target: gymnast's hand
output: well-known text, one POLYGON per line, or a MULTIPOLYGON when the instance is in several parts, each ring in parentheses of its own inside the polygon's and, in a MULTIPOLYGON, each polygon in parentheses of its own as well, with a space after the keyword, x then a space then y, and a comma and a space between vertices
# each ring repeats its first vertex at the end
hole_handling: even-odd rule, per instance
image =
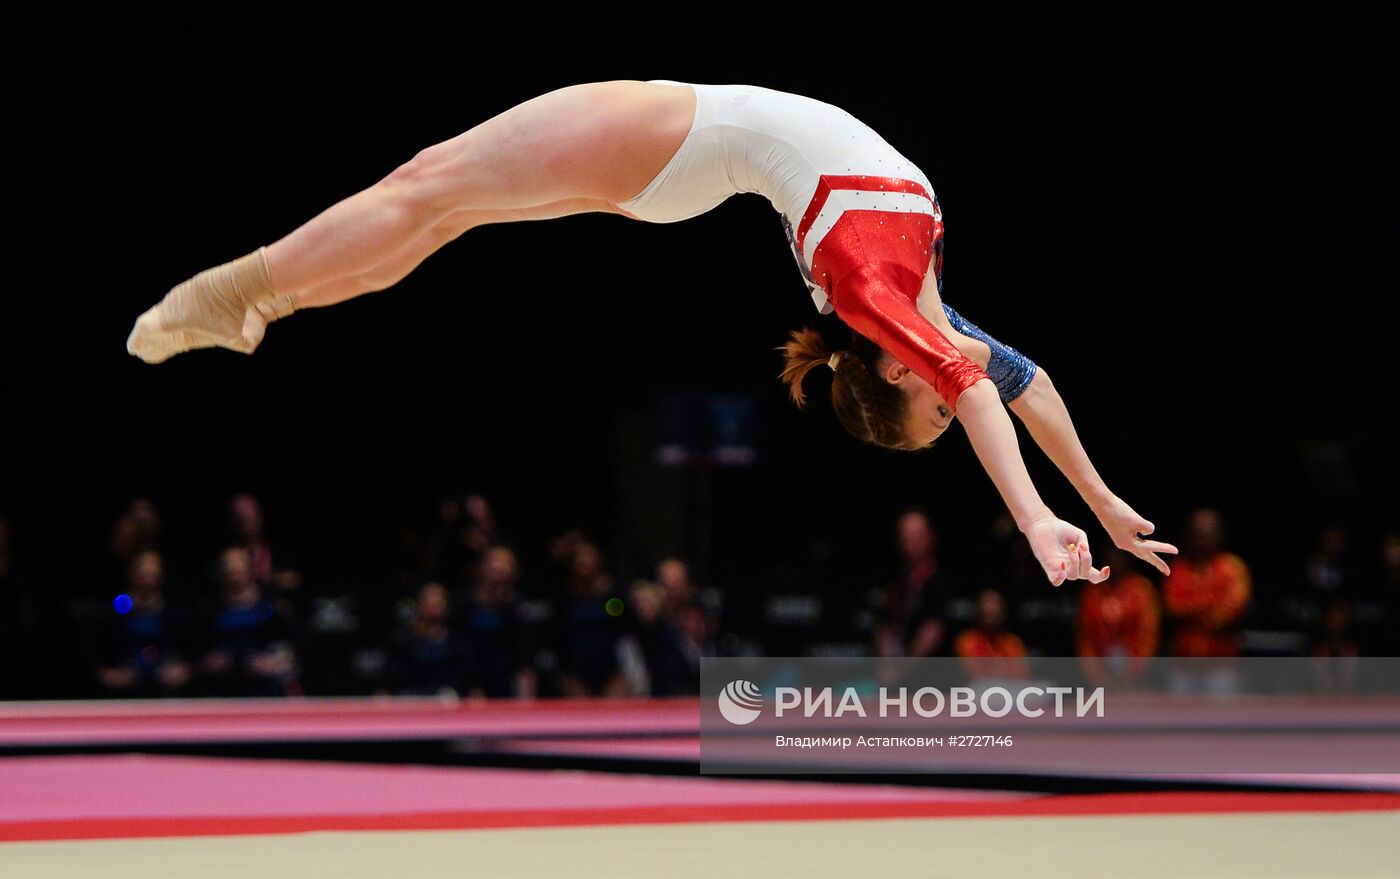
POLYGON ((1170 569, 1166 562, 1159 557, 1156 553, 1178 554, 1177 547, 1167 543, 1145 539, 1147 535, 1151 535, 1155 529, 1154 525, 1117 497, 1111 495, 1105 500, 1093 505, 1094 511, 1102 526, 1117 547, 1152 565, 1164 575, 1170 574, 1170 569))
POLYGON ((1073 525, 1051 515, 1047 515, 1031 523, 1024 532, 1035 556, 1053 586, 1058 586, 1067 580, 1085 579, 1092 583, 1098 583, 1108 579, 1110 568, 1097 569, 1093 567, 1091 554, 1085 532, 1073 525))

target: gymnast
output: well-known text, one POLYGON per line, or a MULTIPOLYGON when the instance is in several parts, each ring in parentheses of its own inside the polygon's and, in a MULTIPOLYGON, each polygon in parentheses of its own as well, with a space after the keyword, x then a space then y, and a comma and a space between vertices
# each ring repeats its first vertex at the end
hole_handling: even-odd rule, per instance
POLYGON ((754 86, 696 84, 657 80, 589 83, 562 88, 522 103, 443 143, 427 148, 374 185, 334 205, 283 239, 180 283, 135 322, 127 351, 152 364, 192 349, 217 346, 251 354, 272 322, 305 308, 325 306, 392 286, 443 245, 476 226, 604 211, 655 224, 675 222, 707 212, 736 193, 761 193, 776 209, 818 311, 835 314, 853 330, 849 348, 832 352, 814 330, 795 331, 785 345, 784 380, 796 405, 805 406, 802 381, 815 366, 833 369, 832 404, 845 429, 861 440, 892 449, 926 449, 957 419, 1050 582, 1105 580, 1110 571, 1094 567, 1085 531, 1056 517, 1040 497, 1025 468, 1006 406, 1022 419, 1032 436, 1088 503, 1114 544, 1167 573, 1159 553, 1175 554, 1175 546, 1147 538, 1155 527, 1109 490, 1082 448, 1064 404, 1046 372, 1014 349, 1000 343, 941 302, 943 219, 933 188, 924 174, 866 125, 837 107, 805 97, 754 86))

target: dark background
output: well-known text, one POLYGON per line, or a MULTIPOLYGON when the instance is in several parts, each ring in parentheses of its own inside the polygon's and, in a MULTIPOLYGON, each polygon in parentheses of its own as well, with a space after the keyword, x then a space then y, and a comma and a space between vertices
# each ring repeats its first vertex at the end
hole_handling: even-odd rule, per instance
MULTIPOLYGON (((758 84, 813 96, 853 111, 929 174, 946 215, 947 301, 1052 372, 1108 484, 1171 537, 1191 506, 1216 504, 1262 585, 1292 569, 1317 524, 1339 517, 1364 549, 1397 520, 1395 296, 1397 231, 1396 26, 1379 12, 1220 18, 1018 14, 976 20, 938 8, 919 18, 891 5, 822 18, 662 7, 609 21, 592 9, 524 9, 513 23, 402 6, 362 19, 249 5, 193 16, 85 14, 63 7, 16 21, 11 73, 10 268, 4 320, 0 501, 32 566, 61 570, 75 594, 92 587, 112 519, 133 495, 157 499, 171 542, 213 540, 230 492, 251 489, 263 499, 274 535, 296 548, 313 580, 374 580, 398 523, 445 492, 484 491, 510 530, 541 536, 578 523, 600 537, 620 568, 641 571, 663 552, 688 551, 688 479, 658 472, 655 483, 678 524, 648 556, 619 474, 662 395, 686 390, 752 395, 759 411, 759 465, 715 476, 712 580, 738 590, 817 535, 833 543, 847 569, 879 579, 892 567, 891 520, 908 503, 931 510, 949 555, 982 535, 1001 505, 960 431, 927 455, 881 452, 848 438, 823 401, 802 414, 786 403, 773 347, 804 324, 843 340, 844 328, 813 311, 771 206, 747 195, 686 223, 658 227, 606 215, 474 230, 393 290, 277 324, 255 357, 202 351, 150 368, 124 353, 132 319, 185 277, 268 242, 432 144, 546 90, 583 81, 624 78, 758 84)), ((1059 515, 1089 528, 1093 518, 1027 439, 1023 447, 1042 493, 1059 515)))

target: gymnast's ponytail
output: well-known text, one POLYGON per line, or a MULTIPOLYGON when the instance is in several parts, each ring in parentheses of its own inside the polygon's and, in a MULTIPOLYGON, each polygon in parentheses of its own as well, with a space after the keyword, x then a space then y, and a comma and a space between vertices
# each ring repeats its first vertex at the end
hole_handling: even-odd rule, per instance
POLYGON ((808 374, 816 367, 828 366, 833 370, 832 403, 838 418, 849 433, 858 439, 891 449, 910 450, 918 447, 906 437, 907 401, 903 393, 880 376, 881 349, 856 333, 849 350, 832 352, 818 332, 808 328, 792 331, 788 341, 778 349, 784 353, 785 364, 779 378, 787 385, 792 400, 799 409, 805 409, 807 400, 803 385, 808 374))
POLYGON ((839 365, 839 358, 831 352, 820 334, 814 329, 793 330, 787 343, 778 349, 784 353, 785 364, 779 378, 788 386, 789 393, 796 407, 805 410, 807 401, 803 386, 803 382, 810 371, 818 366, 832 365, 833 361, 839 365))

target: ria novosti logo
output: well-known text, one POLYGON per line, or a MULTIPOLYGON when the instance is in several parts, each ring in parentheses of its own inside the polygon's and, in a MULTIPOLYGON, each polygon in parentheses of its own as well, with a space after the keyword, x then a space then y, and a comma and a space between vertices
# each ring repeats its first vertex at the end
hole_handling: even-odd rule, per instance
MULTIPOLYGON (((946 717, 955 719, 979 717, 1001 718, 1013 713, 1026 718, 1036 718, 1048 714, 1058 717, 1105 717, 1105 688, 1024 685, 1014 690, 998 685, 977 687, 956 685, 946 691, 933 687, 920 687, 912 693, 905 687, 893 688, 879 687, 877 691, 863 693, 858 687, 774 687, 773 717, 779 721, 794 713, 804 718, 888 717, 907 718, 912 714, 924 718, 946 717)), ((763 712, 765 701, 758 686, 748 680, 737 679, 726 685, 717 697, 720 714, 733 725, 749 725, 763 712)))
POLYGON ((759 718, 763 705, 763 701, 759 688, 752 682, 745 680, 735 680, 726 685, 718 696, 718 707, 725 720, 735 725, 746 725, 759 718))

